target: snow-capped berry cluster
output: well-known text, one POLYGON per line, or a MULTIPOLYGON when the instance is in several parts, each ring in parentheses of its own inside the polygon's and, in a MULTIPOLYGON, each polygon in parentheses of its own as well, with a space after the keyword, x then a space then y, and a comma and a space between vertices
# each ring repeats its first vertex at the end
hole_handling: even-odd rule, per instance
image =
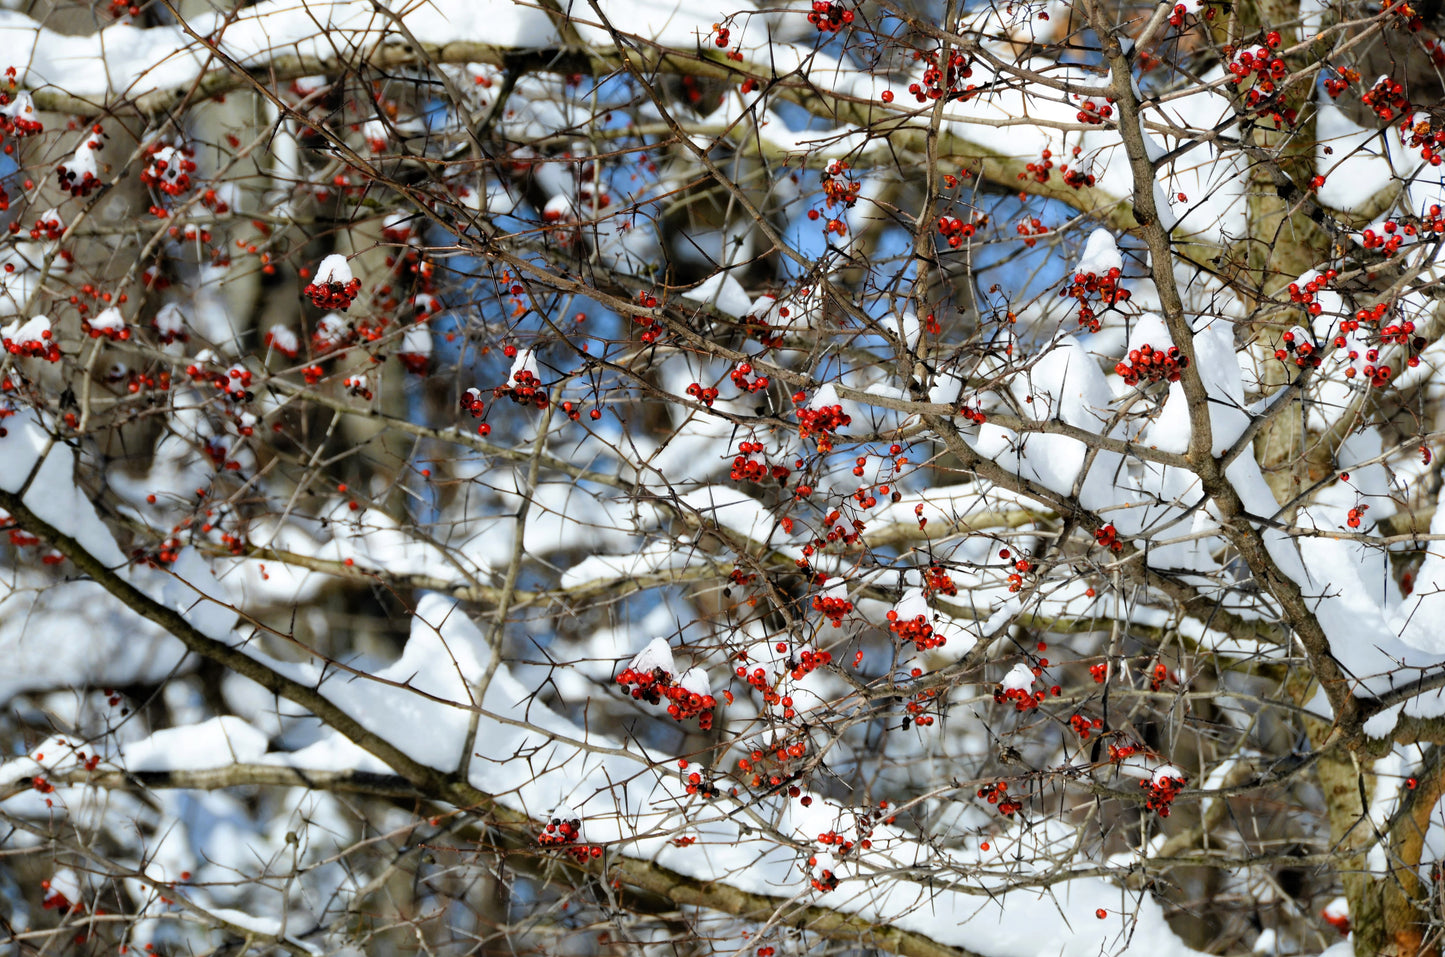
POLYGON ((602 847, 593 845, 577 844, 581 831, 581 822, 579 818, 554 817, 545 825, 536 842, 542 847, 565 848, 568 855, 579 864, 602 857, 602 847))
POLYGON ((851 10, 845 9, 841 3, 824 0, 813 0, 807 21, 814 26, 820 33, 835 33, 853 22, 854 14, 851 10))
POLYGON ((271 327, 265 335, 264 340, 265 345, 288 359, 296 359, 300 350, 300 342, 294 331, 288 327, 279 324, 271 327))
POLYGON ((833 627, 841 627, 844 618, 853 611, 854 607, 853 603, 845 597, 819 595, 812 598, 812 608, 831 621, 833 627))
POLYGON ((1291 302, 1303 306, 1311 316, 1321 315, 1322 306, 1317 299, 1317 294, 1328 287, 1338 274, 1335 269, 1328 269, 1324 273, 1307 280, 1302 286, 1296 282, 1289 284, 1288 291, 1291 302))
POLYGON ((345 257, 334 253, 323 260, 317 270, 314 281, 307 285, 303 291, 318 309, 346 311, 353 302, 360 290, 361 283, 358 278, 354 278, 345 257))
POLYGON ((522 368, 512 372, 512 383, 496 386, 493 390, 493 396, 497 399, 505 397, 520 405, 533 405, 539 409, 545 409, 549 402, 548 394, 534 372, 530 369, 522 368))
POLYGON ((1323 358, 1309 338, 1308 333, 1299 326, 1284 333, 1281 338, 1282 344, 1275 352, 1275 358, 1280 361, 1288 362, 1292 361, 1296 366, 1303 369, 1319 367, 1323 358))
POLYGON ((1096 298, 1101 309, 1106 310, 1129 300, 1130 291, 1120 285, 1122 268, 1115 266, 1100 274, 1092 270, 1076 272, 1069 284, 1060 290, 1060 297, 1073 298, 1079 302, 1078 323, 1090 332, 1097 332, 1101 326, 1098 316, 1090 300, 1096 298))
POLYGON ((3 335, 0 339, 6 352, 17 357, 40 358, 50 362, 56 362, 62 357, 58 344, 54 342, 50 321, 47 316, 37 316, 23 323, 18 320, 4 330, 3 335))
MULTIPOLYGON (((37 135, 44 130, 43 124, 36 118, 37 114, 33 100, 28 92, 21 92, 12 97, 7 93, 0 93, 0 134, 21 138, 37 135)), ((7 67, 6 74, 13 89, 15 83, 16 72, 14 67, 7 67)), ((13 153, 13 146, 9 143, 3 148, 6 154, 13 153)))
POLYGON ((57 167, 57 173, 59 188, 78 198, 87 197, 101 184, 96 152, 102 148, 101 128, 98 124, 92 129, 95 136, 82 142, 68 162, 57 167))
MULTIPOLYGON (((64 232, 65 225, 57 210, 49 209, 42 213, 29 231, 29 235, 32 240, 44 239, 54 241, 60 239, 64 232)), ((20 230, 20 224, 12 221, 11 232, 17 234, 20 230)))
POLYGON ((1148 789, 1146 808, 1157 813, 1160 818, 1169 817, 1171 804, 1186 785, 1186 780, 1181 771, 1173 766, 1166 765, 1156 770, 1150 778, 1139 782, 1140 787, 1148 789))
POLYGON ((965 240, 974 236, 977 231, 987 225, 989 217, 985 214, 975 216, 971 221, 966 222, 954 216, 946 215, 939 217, 937 224, 938 230, 945 239, 950 247, 955 249, 960 248, 965 240))
POLYGON ((1383 121, 1390 122, 1410 111, 1410 105, 1401 82, 1388 76, 1383 76, 1367 91, 1361 95, 1361 102, 1383 121))
POLYGON ((936 632, 926 615, 919 614, 911 618, 902 618, 896 610, 890 610, 887 614, 889 629, 903 642, 912 642, 918 651, 926 651, 946 645, 946 637, 936 632))
POLYGON ((1033 684, 1041 676, 1048 659, 1042 659, 1039 665, 1031 666, 1022 662, 1016 663, 999 684, 995 686, 994 695, 995 702, 1001 704, 1011 701, 1017 711, 1023 712, 1035 709, 1048 697, 1048 690, 1032 691, 1033 684))
POLYGON ((174 303, 168 303, 161 308, 151 322, 160 341, 165 344, 188 341, 189 337, 186 330, 184 314, 179 306, 174 303))
POLYGON ((409 373, 416 375, 425 375, 430 371, 432 354, 432 338, 428 328, 424 322, 415 322, 406 327, 396 354, 397 359, 409 373))
POLYGON ((672 654, 665 641, 659 638, 654 640, 633 658, 631 663, 616 676, 617 683, 628 689, 633 699, 656 705, 665 698, 669 703, 667 709, 669 715, 679 722, 697 716, 701 730, 708 730, 712 727, 716 702, 709 689, 706 674, 701 668, 693 668, 674 678, 675 666, 672 654))
POLYGON ((460 398, 460 407, 474 418, 480 418, 485 413, 485 403, 482 397, 482 392, 474 387, 466 390, 460 398))
POLYGON ((148 148, 149 164, 139 173, 142 183, 171 197, 176 197, 190 189, 192 185, 191 176, 197 169, 193 151, 187 148, 179 148, 157 142, 148 148))
POLYGON ((1171 346, 1167 349, 1156 349, 1147 343, 1129 352, 1127 359, 1116 364, 1115 372, 1121 376, 1126 384, 1132 386, 1140 382, 1179 381, 1183 371, 1189 364, 1189 358, 1181 354, 1177 346, 1171 346))
POLYGON ((82 318, 82 330, 92 339, 105 338, 111 341, 127 341, 131 335, 131 331, 125 323, 120 310, 113 307, 104 310, 92 318, 82 318))
POLYGON ((806 394, 799 392, 792 397, 799 406, 795 411, 799 424, 800 436, 804 438, 811 436, 817 437, 819 451, 825 453, 832 450, 832 439, 837 430, 852 423, 851 416, 843 412, 841 404, 827 400, 835 395, 831 387, 824 387, 813 400, 815 404, 802 406, 806 394))

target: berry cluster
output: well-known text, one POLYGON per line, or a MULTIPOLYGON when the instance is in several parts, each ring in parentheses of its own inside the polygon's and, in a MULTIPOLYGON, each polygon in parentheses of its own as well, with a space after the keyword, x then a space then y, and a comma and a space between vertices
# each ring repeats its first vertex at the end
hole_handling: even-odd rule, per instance
MULTIPOLYGON (((1445 160, 1442 156, 1445 152, 1445 124, 1437 125, 1430 119, 1419 119, 1412 123, 1409 119, 1401 122, 1400 137, 1409 149, 1419 149, 1422 157, 1430 166, 1440 166, 1445 160)), ((1445 49, 1443 44, 1440 49, 1445 49)))
MULTIPOLYGON (((1017 593, 1023 589, 1023 575, 1034 571, 1034 566, 1027 558, 1021 557, 1013 562, 1014 571, 1008 575, 1009 589, 1010 593, 1017 593)), ((1001 549, 1000 558, 1004 560, 1010 560, 1010 553, 1008 549, 1001 549)))
POLYGON ((308 284, 302 291, 318 309, 346 311, 353 302, 360 291, 361 283, 360 278, 351 278, 348 282, 332 281, 308 284))
POLYGON ((141 183, 173 198, 188 190, 192 184, 190 174, 198 170, 193 151, 185 148, 177 148, 157 142, 148 148, 149 165, 140 172, 141 183))
POLYGON ((1113 117, 1113 98, 1109 97, 1104 104, 1097 104, 1091 99, 1084 100, 1077 114, 1077 120, 1081 123, 1092 125, 1101 125, 1113 117))
POLYGON ((915 60, 922 60, 926 64, 921 82, 911 83, 908 90, 920 104, 939 99, 949 94, 962 92, 965 99, 975 86, 970 83, 960 91, 960 83, 973 75, 971 60, 961 52, 955 50, 950 56, 946 71, 939 65, 937 52, 924 53, 916 50, 913 56, 915 60))
POLYGON ((131 331, 126 325, 119 311, 115 309, 107 309, 91 319, 82 318, 82 330, 92 339, 105 338, 111 341, 125 341, 130 339, 131 331))
POLYGON ((997 806, 999 813, 1007 817, 1022 809, 1022 802, 1016 799, 1011 799, 1007 793, 1007 784, 1004 780, 993 783, 986 784, 977 790, 977 797, 987 800, 989 804, 997 806))
POLYGON ((1070 717, 1069 723, 1072 729, 1082 742, 1089 740, 1093 731, 1103 727, 1103 721, 1099 718, 1090 719, 1081 714, 1076 714, 1070 717))
POLYGON ((1090 666, 1089 670, 1094 682, 1101 684, 1105 682, 1107 673, 1108 666, 1106 662, 1100 662, 1090 666))
POLYGON ((1359 73, 1353 69, 1332 67, 1337 76, 1327 77, 1324 81, 1325 90, 1332 99, 1336 99, 1353 83, 1358 83, 1361 79, 1359 73))
POLYGON ((958 592, 957 586, 945 569, 941 565, 933 564, 925 571, 924 582, 924 591, 930 595, 941 594, 947 596, 956 596, 958 592))
MULTIPOLYGON (((851 416, 843 412, 841 405, 833 404, 817 408, 801 407, 796 409, 801 438, 817 435, 819 451, 825 453, 832 450, 832 438, 838 429, 851 424, 851 416)), ((802 402, 802 393, 797 393, 794 397, 795 402, 802 402)))
POLYGON ((854 207, 861 190, 861 181, 848 178, 849 163, 841 160, 834 160, 826 167, 821 178, 825 207, 830 209, 836 205, 840 205, 844 208, 854 207))
POLYGON ((1298 117, 1295 109, 1288 107, 1280 108, 1282 91, 1280 84, 1289 72, 1286 62, 1274 52, 1281 44, 1279 32, 1271 31, 1265 37, 1265 44, 1252 51, 1247 49, 1238 52, 1229 62, 1228 69, 1232 76, 1231 83, 1237 88, 1243 86, 1247 78, 1251 81, 1243 96, 1243 105, 1261 117, 1270 116, 1278 125, 1293 125, 1298 117))
POLYGON ((513 375, 513 383, 496 386, 493 390, 494 399, 509 398, 518 405, 533 405, 539 409, 547 408, 549 401, 547 393, 535 373, 527 369, 519 369, 513 375))
POLYGON ((1123 544, 1119 539, 1115 526, 1111 523, 1097 530, 1095 534, 1096 544, 1115 553, 1122 552, 1123 544))
POLYGON ((815 596, 812 600, 812 608, 831 621, 834 627, 841 627, 844 618, 854 610, 854 604, 846 598, 826 596, 815 596))
POLYGON ((1303 306, 1311 316, 1321 315, 1322 307, 1316 298, 1318 292, 1329 287, 1329 283, 1335 279, 1338 274, 1335 269, 1328 269, 1323 274, 1310 279, 1302 286, 1298 283, 1289 283, 1288 290, 1291 302, 1303 306))
POLYGON ((768 388, 770 381, 768 377, 760 375, 751 380, 747 377, 752 375, 754 370, 751 364, 747 362, 740 362, 730 373, 730 377, 735 386, 744 392, 755 392, 764 390, 768 388))
POLYGON ((602 857, 602 848, 598 846, 580 845, 576 843, 580 835, 580 819, 553 818, 544 828, 542 833, 538 835, 537 841, 540 846, 549 847, 566 848, 569 856, 579 864, 602 857))
POLYGON ((633 698, 651 704, 659 704, 664 697, 669 701, 667 713, 680 722, 696 716, 699 720, 699 727, 703 730, 711 730, 716 702, 712 694, 701 694, 690 690, 675 682, 672 674, 658 667, 650 671, 639 671, 627 666, 616 677, 616 682, 626 688, 630 687, 630 693, 633 698))
POLYGON ((920 614, 911 619, 902 619, 896 610, 890 610, 887 614, 889 629, 901 640, 905 642, 911 641, 918 651, 926 651, 946 645, 946 637, 936 632, 925 615, 920 614))
MULTIPOLYGON (((683 781, 687 794, 696 794, 707 800, 717 797, 720 793, 719 789, 715 786, 711 774, 705 771, 692 771, 685 774, 683 781)), ((679 765, 685 772, 689 764, 685 758, 679 761, 679 765)))
POLYGON ((835 33, 853 22, 854 16, 853 12, 844 8, 841 3, 824 0, 813 0, 811 11, 808 15, 808 22, 814 26, 820 33, 835 33))
POLYGON ((1037 237, 1048 233, 1049 231, 1037 217, 1022 219, 1015 224, 1015 230, 1028 248, 1033 248, 1037 243, 1037 237))
POLYGON ((1287 362, 1292 361, 1298 367, 1303 369, 1320 367, 1322 357, 1311 342, 1302 334, 1292 330, 1282 334, 1282 345, 1274 353, 1276 360, 1287 362))
POLYGON ((474 387, 466 390, 460 398, 460 407, 474 418, 480 418, 485 413, 485 403, 482 398, 482 392, 474 387))
POLYGON ((50 362, 57 362, 62 357, 58 344, 53 341, 53 334, 48 320, 44 317, 37 317, 20 326, 12 335, 5 335, 1 341, 6 352, 17 357, 40 358, 50 362))
POLYGON ((1170 346, 1167 350, 1157 349, 1147 343, 1128 353, 1127 362, 1122 361, 1116 364, 1115 370, 1124 380, 1127 385, 1133 386, 1142 381, 1157 382, 1161 381, 1176 382, 1181 378, 1182 372, 1189 364, 1189 357, 1181 355, 1177 346, 1170 346))
POLYGON ((1355 530, 1361 526, 1364 512, 1368 510, 1370 506, 1366 503, 1350 508, 1347 515, 1347 526, 1355 530))
POLYGON ((1140 787, 1148 789, 1146 808, 1157 813, 1160 818, 1167 818, 1170 813, 1170 805, 1186 785, 1185 779, 1167 774, 1156 773, 1150 780, 1140 780, 1140 787))
MULTIPOLYGON (((1042 689, 1036 692, 1023 688, 1007 688, 997 685, 993 696, 996 704, 1012 703, 1018 712, 1027 712, 1038 708, 1049 696, 1049 689, 1042 689)), ((1034 668, 1035 673, 1041 673, 1041 669, 1034 668)))
POLYGON ((1409 112, 1410 104, 1404 93, 1404 87, 1402 83, 1388 76, 1382 76, 1371 89, 1362 94, 1360 101, 1382 120, 1389 122, 1409 112))
MULTIPOLYGON (((751 787, 777 787, 796 775, 795 764, 807 754, 807 744, 801 740, 790 744, 783 740, 771 746, 770 752, 756 747, 747 756, 737 760, 738 770, 750 776, 747 781, 751 787)), ((784 695, 785 716, 792 717, 791 698, 784 695)), ((790 787, 790 796, 798 796, 800 788, 790 787)))
MULTIPOLYGON (((99 138, 85 141, 78 149, 68 165, 59 165, 56 170, 59 188, 77 198, 87 197, 102 184, 97 174, 96 161, 92 153, 101 149, 101 142, 99 138)), ((98 124, 94 127, 95 134, 100 134, 101 128, 98 124)))
POLYGON ((920 727, 932 726, 935 722, 935 717, 924 713, 931 700, 939 696, 939 689, 923 689, 911 696, 905 705, 905 716, 901 724, 904 731, 914 724, 920 727))
POLYGON ((1106 311, 1130 299, 1130 291, 1120 286, 1121 270, 1114 266, 1101 276, 1092 271, 1076 273, 1070 284, 1060 290, 1060 297, 1073 298, 1079 302, 1078 323, 1090 332, 1097 332, 1101 325, 1096 312, 1089 299, 1097 297, 1101 309, 1106 311))
POLYGON ((956 249, 961 247, 965 239, 973 237, 977 230, 987 225, 989 217, 985 214, 970 222, 966 222, 956 217, 947 215, 941 216, 937 222, 938 230, 947 241, 950 247, 956 249))
POLYGON ((1147 669, 1145 673, 1149 680, 1150 690, 1156 692, 1162 689, 1165 683, 1171 679, 1167 666, 1162 662, 1156 662, 1153 666, 1147 669))
POLYGON ((714 387, 702 387, 698 382, 693 382, 686 388, 686 394, 696 399, 708 408, 712 407, 719 394, 719 390, 714 387))
POLYGON ((792 473, 789 469, 780 465, 769 468, 766 462, 749 458, 753 454, 763 452, 763 443, 745 441, 739 444, 739 454, 735 457, 730 474, 731 481, 747 481, 759 485, 770 476, 780 482, 785 482, 792 473))
POLYGON ((1382 226, 1382 232, 1378 233, 1373 229, 1364 230, 1361 237, 1362 246, 1368 250, 1381 250, 1386 257, 1393 256, 1403 245, 1407 236, 1414 236, 1417 230, 1412 224, 1406 224, 1403 230, 1395 220, 1387 220, 1382 226))

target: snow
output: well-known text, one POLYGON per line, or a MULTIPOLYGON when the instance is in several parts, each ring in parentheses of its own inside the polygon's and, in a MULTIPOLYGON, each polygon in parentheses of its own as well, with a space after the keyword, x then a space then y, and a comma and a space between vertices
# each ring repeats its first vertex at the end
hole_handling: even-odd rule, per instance
POLYGON ((90 328, 101 331, 118 331, 125 328, 125 322, 122 314, 119 309, 112 307, 100 312, 89 320, 90 328))
POLYGON ((628 666, 632 670, 641 673, 649 672, 659 669, 670 674, 677 674, 677 669, 671 649, 666 640, 660 637, 653 639, 633 657, 628 666))
POLYGON ((314 281, 318 284, 331 283, 347 284, 352 280, 353 275, 346 257, 338 254, 331 254, 322 259, 316 270, 314 281))
POLYGON ((1000 682, 1002 688, 1006 691, 1027 691, 1031 690, 1036 678, 1030 666, 1022 662, 1015 664, 1000 682))
POLYGON ((1113 235, 1108 229, 1098 228, 1090 234, 1079 262, 1075 269, 1076 274, 1094 274, 1102 277, 1112 269, 1123 270, 1123 259, 1113 235))

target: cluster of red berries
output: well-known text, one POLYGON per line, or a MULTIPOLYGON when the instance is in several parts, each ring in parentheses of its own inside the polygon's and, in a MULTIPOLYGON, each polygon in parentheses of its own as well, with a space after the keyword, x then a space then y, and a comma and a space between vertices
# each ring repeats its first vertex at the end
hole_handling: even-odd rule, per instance
POLYGON ((547 393, 535 373, 527 369, 519 369, 513 375, 513 383, 496 386, 493 390, 494 399, 508 398, 518 405, 532 405, 539 409, 547 408, 549 401, 547 393))
MULTIPOLYGON (((1009 591, 1013 593, 1021 592, 1023 585, 1023 575, 1032 572, 1034 568, 1033 564, 1026 558, 1021 557, 1013 562, 1014 571, 1008 575, 1009 591)), ((1000 558, 1004 560, 1010 560, 1009 550, 1003 548, 1000 552, 1000 558)))
POLYGON ((1153 779, 1139 781, 1140 787, 1148 789, 1146 808, 1157 813, 1160 818, 1169 817, 1171 804, 1185 786, 1186 781, 1182 778, 1165 775, 1156 775, 1153 779))
POLYGON ((329 310, 346 311, 359 293, 362 281, 358 278, 353 278, 345 283, 336 281, 308 284, 302 291, 318 309, 329 310))
POLYGON ((1321 315, 1322 307, 1316 298, 1317 293, 1326 288, 1339 275, 1335 269, 1328 269, 1322 275, 1316 276, 1309 280, 1302 286, 1297 283, 1289 283, 1288 292, 1291 302, 1303 306, 1311 316, 1321 315))
MULTIPOLYGON (((1182 29, 1189 15, 1188 8, 1183 4, 1175 4, 1168 18, 1169 24, 1177 29, 1182 29)), ((1215 17, 1215 7, 1203 3, 1203 20, 1212 21, 1215 17)))
POLYGON ((40 332, 37 338, 29 338, 21 340, 13 340, 9 337, 3 338, 3 347, 7 353, 20 357, 39 358, 52 363, 60 360, 61 354, 59 346, 53 341, 51 330, 47 328, 40 332))
POLYGON ((1383 76, 1367 91, 1361 95, 1361 101, 1382 120, 1389 122, 1409 112, 1410 104, 1404 93, 1403 83, 1388 76, 1383 76))
MULTIPOLYGON (((34 225, 29 231, 29 235, 32 240, 37 240, 42 238, 53 241, 60 239, 64 232, 64 223, 54 210, 50 210, 35 221, 34 225)), ((21 230, 21 225, 17 221, 11 223, 9 228, 12 234, 18 234, 21 230)))
POLYGON ((827 596, 815 596, 812 600, 813 609, 829 619, 834 627, 841 627, 844 617, 851 613, 855 607, 849 599, 827 596))
POLYGON ((1131 292, 1120 285, 1121 271, 1118 267, 1112 267, 1102 276, 1092 271, 1075 273, 1071 282, 1060 290, 1060 297, 1073 298, 1079 302, 1079 325, 1091 332, 1097 332, 1100 327, 1100 321, 1090 300, 1096 297, 1101 308, 1107 310, 1129 300, 1131 292))
POLYGON ((1016 233, 1022 238, 1025 245, 1029 248, 1033 248, 1038 242, 1037 237, 1048 233, 1049 231, 1036 216, 1032 218, 1019 220, 1015 226, 1016 233))
POLYGON ((576 841, 580 833, 580 820, 575 819, 565 820, 554 818, 544 828, 543 832, 537 838, 538 844, 545 847, 565 847, 570 857, 579 864, 600 858, 603 852, 600 846, 577 845, 576 841))
POLYGON ((730 373, 730 377, 735 386, 745 392, 754 392, 764 390, 769 386, 770 381, 768 377, 760 375, 751 380, 747 377, 753 374, 753 366, 747 362, 740 362, 730 373))
MULTIPOLYGON (((0 113, 0 135, 7 135, 17 138, 22 138, 39 134, 44 130, 43 123, 29 117, 34 114, 34 109, 27 99, 25 108, 16 111, 13 115, 0 113)), ((6 72, 11 87, 15 87, 15 67, 9 67, 6 72)), ((0 93, 0 106, 9 106, 12 100, 8 94, 0 93)), ((8 155, 14 152, 14 144, 6 144, 3 151, 8 155)))
POLYGON ((829 0, 813 0, 811 11, 808 15, 808 22, 814 26, 820 33, 835 33, 853 22, 854 16, 853 12, 844 8, 841 3, 833 2, 829 0))
POLYGON ((1133 386, 1142 381, 1157 382, 1161 381, 1176 382, 1181 378, 1182 372, 1189 364, 1188 357, 1182 355, 1176 346, 1170 346, 1167 350, 1157 349, 1147 343, 1128 353, 1127 362, 1123 361, 1116 364, 1115 370, 1124 380, 1127 385, 1133 386))
POLYGON ((935 722, 935 717, 924 713, 931 700, 939 696, 939 689, 923 689, 912 695, 905 705, 905 716, 901 723, 903 730, 908 730, 910 726, 915 724, 920 727, 932 726, 935 722))
MULTIPOLYGON (((960 93, 960 82, 972 77, 973 72, 969 58, 956 50, 951 53, 946 71, 939 65, 937 52, 924 53, 916 50, 913 57, 926 63, 921 83, 911 83, 908 89, 919 103, 940 99, 947 94, 960 93)), ((974 88, 974 84, 969 84, 961 89, 965 99, 974 88)))
POLYGON ((1096 544, 1115 553, 1122 552, 1123 544, 1119 539, 1115 526, 1111 523, 1097 530, 1095 534, 1096 544))
POLYGON ((816 890, 825 893, 834 890, 838 886, 839 881, 835 874, 829 869, 823 869, 820 873, 810 879, 811 886, 816 890))
POLYGON ((696 399, 708 408, 712 407, 719 394, 719 390, 714 387, 703 388, 698 382, 693 382, 686 388, 686 393, 696 399))
POLYGON ((466 390, 460 398, 460 407, 474 418, 480 418, 485 413, 485 404, 480 390, 474 387, 466 390))
POLYGON ((225 370, 212 371, 207 369, 202 365, 194 363, 187 366, 186 371, 194 382, 208 381, 218 391, 224 393, 227 398, 237 402, 246 402, 255 397, 249 390, 253 377, 251 371, 237 364, 225 370))
POLYGON ((946 645, 946 637, 936 632, 925 615, 920 614, 910 619, 902 619, 896 610, 890 610, 887 614, 890 631, 903 641, 912 642, 918 651, 926 651, 946 645))
MULTIPOLYGON (((690 795, 695 794, 709 800, 718 796, 720 792, 709 773, 693 771, 686 774, 684 781, 686 793, 690 795)), ((685 771, 687 767, 687 762, 684 758, 678 763, 685 771)))
POLYGON ((924 579, 924 589, 928 595, 940 594, 947 596, 956 596, 958 592, 957 585, 942 566, 935 564, 926 569, 924 579))
POLYGON ((122 323, 103 325, 93 325, 90 320, 82 318, 82 331, 92 339, 106 338, 110 341, 128 341, 131 336, 131 329, 122 323))
POLYGON ((1350 508, 1347 515, 1347 524, 1349 528, 1356 529, 1361 526, 1364 512, 1368 510, 1370 506, 1366 503, 1350 508))
POLYGON ((1095 683, 1101 684, 1105 682, 1107 673, 1108 666, 1106 662, 1100 662, 1090 666, 1089 671, 1095 683))
POLYGON ((861 182, 847 177, 850 164, 841 160, 834 160, 824 171, 821 178, 821 184, 824 195, 825 206, 830 209, 837 204, 845 208, 854 207, 861 190, 861 182))
MULTIPOLYGON (((1042 689, 1036 692, 1025 689, 1010 688, 1006 689, 999 685, 995 687, 993 698, 997 704, 1012 703, 1018 712, 1028 712, 1036 709, 1049 697, 1050 689, 1042 689)), ((1056 688, 1052 689, 1061 692, 1061 688, 1056 688)), ((1034 671, 1039 672, 1039 668, 1034 671)))
MULTIPOLYGON (((843 412, 841 405, 833 404, 817 408, 801 407, 796 409, 801 438, 817 435, 819 452, 827 452, 832 450, 832 436, 840 428, 851 424, 851 416, 843 412)), ((794 396, 795 402, 801 402, 801 392, 794 396)))
POLYGON ((1228 70, 1232 75, 1231 83, 1236 87, 1242 86, 1246 79, 1253 77, 1244 96, 1244 105, 1260 116, 1271 116, 1278 125, 1293 125, 1297 118, 1294 108, 1279 109, 1279 84, 1288 74, 1288 67, 1284 60, 1273 52, 1282 43, 1278 31, 1268 31, 1264 44, 1252 51, 1247 49, 1239 52, 1229 61, 1228 70))
POLYGON ((1109 97, 1104 104, 1097 104, 1091 99, 1083 101, 1077 115, 1077 120, 1081 123, 1092 125, 1101 125, 1113 117, 1113 98, 1109 97))
POLYGON ((1358 83, 1361 79, 1359 73, 1353 69, 1332 67, 1337 76, 1327 77, 1324 81, 1325 90, 1332 99, 1336 99, 1348 88, 1351 83, 1358 83))
POLYGON ((1299 336, 1293 330, 1285 332, 1282 336, 1282 346, 1273 353, 1276 359, 1282 361, 1292 361, 1298 368, 1318 368, 1322 361, 1322 356, 1318 354, 1313 343, 1299 336))
POLYGON ((987 800, 989 804, 996 805, 1000 814, 1010 816, 1023 808, 1022 802, 1009 797, 1007 793, 1007 784, 1004 780, 994 783, 986 784, 977 790, 977 797, 987 800))
POLYGON ((1166 682, 1170 680, 1170 675, 1167 666, 1162 662, 1157 662, 1145 672, 1149 679, 1150 690, 1156 692, 1160 690, 1166 682))
POLYGON ((792 473, 789 469, 780 465, 769 467, 765 461, 756 460, 749 457, 754 452, 760 453, 764 450, 762 443, 742 442, 739 447, 740 454, 734 458, 729 478, 733 481, 747 481, 759 485, 770 476, 780 482, 785 482, 792 473))
POLYGON ((169 196, 175 197, 188 190, 192 184, 190 174, 197 170, 197 165, 193 158, 193 151, 187 148, 174 148, 161 143, 154 143, 148 149, 149 165, 140 172, 140 179, 144 185, 156 189, 169 196))
POLYGON ((715 45, 720 48, 724 48, 728 46, 730 42, 730 27, 715 23, 711 25, 715 34, 714 41, 715 45))
MULTIPOLYGON (((789 744, 784 740, 773 745, 770 752, 755 748, 747 756, 737 760, 738 769, 749 776, 748 782, 751 787, 769 786, 777 787, 796 774, 789 769, 807 753, 807 745, 803 740, 789 744)), ((788 696, 784 696, 785 717, 792 718, 792 699, 788 696)), ((790 796, 796 796, 801 792, 795 786, 790 789, 790 796)))
POLYGON ((1025 171, 1016 175, 1019 180, 1031 179, 1040 184, 1047 184, 1054 166, 1052 150, 1044 149, 1041 153, 1040 161, 1026 163, 1025 171))
POLYGON ((988 215, 983 215, 976 221, 966 222, 954 216, 945 215, 939 218, 937 224, 939 232, 945 237, 950 247, 956 249, 961 247, 965 239, 973 237, 978 229, 986 225, 988 221, 988 215))
MULTIPOLYGON (((1445 125, 1434 125, 1430 119, 1421 119, 1412 124, 1408 119, 1402 122, 1400 133, 1402 140, 1408 148, 1420 150, 1422 158, 1432 166, 1440 166, 1445 160, 1442 156, 1445 151, 1445 125)), ((1445 51, 1445 43, 1436 47, 1445 51)))
POLYGON ((1395 220, 1387 220, 1382 226, 1382 233, 1376 233, 1374 229, 1365 229, 1362 234, 1362 244, 1366 250, 1381 250, 1386 257, 1394 255, 1403 245, 1406 237, 1415 235, 1417 229, 1411 224, 1407 224, 1403 230, 1395 220))
POLYGON ((1145 753, 1146 749, 1140 744, 1124 737, 1124 744, 1118 744, 1110 743, 1107 748, 1107 752, 1110 762, 1117 764, 1138 754, 1145 753))
POLYGON ((629 667, 623 669, 616 677, 616 683, 630 689, 632 698, 651 704, 659 704, 665 697, 669 702, 667 713, 679 722, 698 716, 700 729, 708 731, 712 727, 716 702, 711 694, 698 694, 675 683, 673 675, 661 668, 639 672, 629 667))
POLYGON ((1090 719, 1081 714, 1076 714, 1070 717, 1069 723, 1072 729, 1081 741, 1087 741, 1091 736, 1093 730, 1102 729, 1103 721, 1099 718, 1090 719))

